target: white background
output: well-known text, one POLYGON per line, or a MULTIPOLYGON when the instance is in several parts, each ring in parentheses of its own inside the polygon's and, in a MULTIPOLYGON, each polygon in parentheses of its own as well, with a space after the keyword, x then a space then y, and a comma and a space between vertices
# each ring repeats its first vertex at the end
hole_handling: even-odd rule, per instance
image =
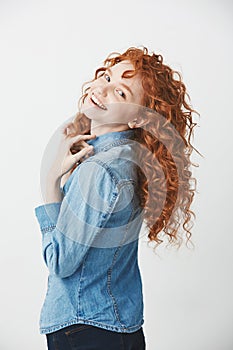
POLYGON ((145 319, 144 330, 147 341, 147 350, 233 350, 233 284, 232 191, 232 99, 232 71, 233 53, 232 49, 233 7, 231 1, 179 0, 145 1, 69 1, 51 0, 26 1, 0 0, 0 41, 1 151, 0 165, 1 169, 1 287, 0 308, 1 312, 0 339, 0 350, 22 349, 35 350, 46 349, 46 338, 38 333, 39 314, 46 291, 47 269, 41 256, 41 236, 33 208, 42 203, 40 188, 40 164, 45 147, 56 128, 76 113, 82 83, 90 79, 108 54, 113 51, 122 52, 130 46, 145 45, 149 50, 163 55, 165 63, 181 72, 191 98, 193 107, 200 112, 201 117, 195 117, 198 124, 194 145, 205 157, 193 156, 193 160, 201 165, 193 171, 198 180, 198 190, 193 207, 197 217, 193 231, 194 252, 183 248, 177 252, 160 248, 156 256, 142 239, 140 245, 140 263, 144 286, 145 308, 145 319))

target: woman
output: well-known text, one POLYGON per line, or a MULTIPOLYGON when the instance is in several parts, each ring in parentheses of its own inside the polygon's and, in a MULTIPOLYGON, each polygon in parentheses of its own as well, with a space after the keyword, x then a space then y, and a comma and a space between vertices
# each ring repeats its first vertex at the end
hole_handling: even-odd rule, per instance
POLYGON ((191 217, 193 213, 190 209, 195 190, 191 185, 192 176, 190 156, 193 149, 190 139, 195 124, 192 120, 193 110, 186 100, 186 88, 179 74, 164 64, 162 55, 149 54, 147 48, 132 48, 121 54, 112 54, 104 62, 104 66, 96 70, 94 78, 85 89, 80 101, 80 108, 74 120, 62 127, 62 138, 56 157, 51 163, 51 168, 46 183, 45 204, 34 208, 42 234, 43 257, 49 270, 48 288, 40 319, 40 333, 46 334, 48 349, 94 349, 125 349, 138 350, 145 349, 145 340, 143 330, 143 299, 141 278, 137 258, 139 234, 144 220, 148 229, 149 242, 155 242, 156 246, 168 238, 168 244, 180 246, 185 235, 187 244, 191 237, 191 217))

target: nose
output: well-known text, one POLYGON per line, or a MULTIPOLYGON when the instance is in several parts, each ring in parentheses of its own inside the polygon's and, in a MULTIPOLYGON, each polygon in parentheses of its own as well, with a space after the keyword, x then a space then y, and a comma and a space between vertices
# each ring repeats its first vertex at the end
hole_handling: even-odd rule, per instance
POLYGON ((104 97, 106 97, 108 93, 108 86, 104 85, 100 85, 96 86, 94 90, 95 92, 96 93, 104 97))

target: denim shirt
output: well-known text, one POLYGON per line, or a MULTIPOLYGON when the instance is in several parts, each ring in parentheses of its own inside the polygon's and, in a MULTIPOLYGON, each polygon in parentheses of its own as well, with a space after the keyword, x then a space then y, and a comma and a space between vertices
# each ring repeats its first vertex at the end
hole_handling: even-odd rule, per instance
POLYGON ((42 255, 49 272, 47 286, 47 291, 40 315, 40 334, 47 334, 73 324, 88 324, 112 331, 128 333, 137 331, 143 325, 143 303, 142 284, 138 261, 138 239, 143 220, 143 215, 136 189, 138 185, 137 167, 137 156, 135 146, 135 128, 123 131, 109 132, 85 142, 95 147, 92 155, 77 166, 62 188, 63 197, 61 202, 48 203, 35 208, 35 214, 39 224, 42 235, 42 255))

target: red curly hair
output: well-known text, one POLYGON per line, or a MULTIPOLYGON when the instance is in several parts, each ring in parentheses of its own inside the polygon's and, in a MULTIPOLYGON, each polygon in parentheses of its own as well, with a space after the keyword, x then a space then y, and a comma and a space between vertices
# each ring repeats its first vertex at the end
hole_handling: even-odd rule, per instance
MULTIPOLYGON (((197 113, 186 100, 190 98, 182 81, 181 74, 163 63, 162 55, 153 53, 149 55, 147 47, 139 48, 131 47, 123 53, 112 53, 104 60, 104 66, 96 70, 94 80, 109 67, 125 60, 130 61, 133 65, 135 70, 124 77, 129 78, 136 74, 140 74, 144 91, 143 103, 146 113, 150 117, 150 122, 142 128, 137 128, 136 132, 139 143, 144 146, 139 149, 140 156, 143 161, 143 172, 139 170, 141 204, 144 209, 144 220, 148 229, 149 242, 155 242, 156 246, 162 243, 164 238, 168 238, 168 245, 181 246, 185 234, 187 244, 190 240, 192 235, 190 230, 193 226, 192 218, 196 218, 194 212, 190 209, 196 189, 196 179, 192 177, 191 166, 199 166, 191 162, 190 157, 193 150, 200 154, 191 144, 190 140, 196 123, 193 122, 193 113, 197 113)), ((76 134, 90 134, 90 120, 82 113, 78 112, 73 122, 76 134)), ((87 87, 79 101, 84 100, 87 95, 87 87)), ((73 147, 72 153, 77 152, 77 148, 73 147)), ((71 171, 75 170, 76 164, 71 171)))

